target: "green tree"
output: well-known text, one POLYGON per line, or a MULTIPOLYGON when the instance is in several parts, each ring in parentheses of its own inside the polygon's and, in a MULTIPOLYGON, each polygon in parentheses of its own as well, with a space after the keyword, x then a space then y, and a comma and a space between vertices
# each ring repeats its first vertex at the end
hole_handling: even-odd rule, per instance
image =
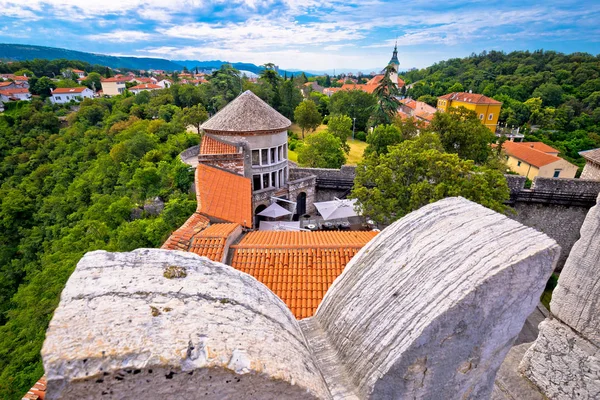
POLYGON ((200 125, 208 119, 208 114, 205 108, 200 104, 183 109, 183 120, 184 124, 194 126, 197 130, 199 136, 201 133, 200 125))
POLYGON ((430 95, 423 95, 417 98, 419 99, 416 100, 424 102, 433 107, 436 107, 437 105, 437 97, 430 95))
POLYGON ((367 137, 367 141, 368 145, 364 152, 365 156, 372 154, 380 155, 388 153, 389 146, 397 145, 403 141, 402 133, 395 125, 378 125, 367 137))
POLYGON ((541 98, 544 106, 549 106, 556 107, 562 103, 562 97, 564 93, 562 87, 556 84, 550 83, 544 83, 537 88, 533 93, 532 96, 541 98))
POLYGON ((346 157, 340 140, 329 132, 325 131, 308 136, 304 145, 299 147, 298 152, 298 161, 300 165, 312 168, 333 168, 338 169, 345 163, 346 157))
POLYGON ((396 96, 400 96, 396 84, 392 82, 390 75, 395 72, 395 66, 389 65, 385 68, 384 76, 376 88, 373 93, 377 101, 374 111, 374 121, 375 125, 384 124, 390 124, 396 116, 400 103, 396 96))
POLYGON ((100 74, 96 72, 90 72, 82 82, 82 84, 95 91, 97 91, 101 89, 102 88, 101 83, 101 78, 102 78, 100 74))
POLYGON ((345 115, 332 115, 329 119, 327 126, 327 131, 339 139, 346 154, 349 154, 350 148, 347 142, 347 138, 352 135, 352 124, 353 122, 351 118, 345 115))
POLYGON ((32 94, 39 95, 43 98, 51 97, 51 91, 57 87, 55 83, 47 77, 42 77, 38 79, 32 79, 33 82, 30 82, 30 91, 32 94))
POLYGON ((303 101, 296 108, 294 112, 295 121, 302 130, 302 138, 304 139, 305 130, 313 131, 322 123, 322 118, 315 105, 313 101, 303 101))
POLYGON ((424 134, 413 140, 407 140, 396 146, 391 147, 387 154, 378 155, 374 154, 366 158, 359 164, 353 190, 350 197, 357 198, 362 214, 378 222, 388 224, 425 205, 446 197, 461 196, 498 211, 505 210, 504 202, 509 196, 509 190, 504 177, 500 171, 483 168, 475 168, 472 161, 462 160, 455 154, 445 153, 438 138, 432 134, 424 134))
POLYGON ((485 163, 491 155, 491 144, 495 142, 495 136, 489 129, 485 127, 477 117, 476 113, 463 107, 451 108, 448 112, 435 114, 430 126, 431 130, 439 135, 442 144, 445 150, 449 153, 456 153, 461 158, 467 160, 472 160, 479 164, 485 163))
POLYGON ((447 91, 450 93, 457 92, 464 92, 464 88, 462 84, 458 82, 457 82, 453 84, 453 85, 449 87, 447 91))
POLYGON ((286 80, 281 84, 279 89, 280 93, 280 98, 281 104, 279 109, 280 113, 292 121, 294 118, 294 111, 298 105, 302 102, 302 95, 299 89, 297 88, 292 80, 286 80))
POLYGON ((376 105, 377 101, 373 95, 359 90, 350 90, 352 91, 341 90, 332 95, 329 102, 329 108, 330 114, 340 114, 347 115, 351 118, 356 118, 356 131, 365 131, 374 106, 376 105))

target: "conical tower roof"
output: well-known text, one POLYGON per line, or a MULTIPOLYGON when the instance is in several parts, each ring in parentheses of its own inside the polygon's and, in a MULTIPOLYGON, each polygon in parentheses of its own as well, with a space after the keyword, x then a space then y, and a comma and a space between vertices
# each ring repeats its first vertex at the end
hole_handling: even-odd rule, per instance
POLYGON ((290 120, 286 118, 249 90, 247 90, 236 98, 203 124, 200 126, 206 133, 224 134, 279 131, 287 130, 291 124, 290 120))

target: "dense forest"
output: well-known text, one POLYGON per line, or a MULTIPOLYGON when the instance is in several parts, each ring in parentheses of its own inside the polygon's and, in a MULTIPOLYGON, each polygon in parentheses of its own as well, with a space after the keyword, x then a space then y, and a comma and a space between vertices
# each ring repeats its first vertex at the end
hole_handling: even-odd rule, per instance
POLYGON ((500 122, 509 126, 520 127, 528 141, 542 141, 560 150, 561 156, 581 167, 585 161, 578 155, 579 151, 600 147, 600 55, 595 56, 583 53, 564 54, 556 52, 539 50, 534 52, 523 51, 507 53, 496 51, 485 52, 462 59, 452 59, 437 63, 427 68, 408 72, 404 76, 407 84, 412 84, 412 88, 408 90, 408 95, 435 105, 437 96, 452 92, 472 90, 503 102, 500 122))
POLYGON ((78 111, 72 113, 66 108, 56 108, 38 101, 17 104, 0 117, 0 399, 20 398, 43 373, 39 354, 46 328, 65 282, 84 253, 93 250, 126 251, 142 247, 159 247, 170 233, 184 222, 196 208, 195 198, 188 193, 194 174, 176 157, 181 151, 198 143, 198 134, 185 132, 187 110, 177 106, 171 91, 150 94, 146 92, 135 97, 87 100, 81 103, 78 111), (160 214, 160 201, 164 202, 164 209, 160 214))

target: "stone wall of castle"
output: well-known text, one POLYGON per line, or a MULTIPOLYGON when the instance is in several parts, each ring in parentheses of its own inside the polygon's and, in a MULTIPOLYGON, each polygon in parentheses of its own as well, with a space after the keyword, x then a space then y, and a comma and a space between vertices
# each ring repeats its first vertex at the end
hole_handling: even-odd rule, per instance
POLYGON ((561 274, 550 304, 551 317, 542 322, 538 338, 524 356, 520 368, 523 374, 539 387, 549 399, 600 399, 600 237, 600 205, 596 205, 590 211, 581 228, 581 238, 574 246, 561 274))
POLYGON ((253 277, 191 253, 144 248, 128 253, 90 252, 83 257, 68 281, 48 329, 42 353, 48 384, 46 399, 103 399, 134 398, 170 400, 193 397, 208 398, 317 399, 404 398, 482 399, 490 395, 496 372, 528 316, 533 311, 559 252, 557 244, 545 235, 465 199, 449 198, 423 207, 389 226, 352 259, 325 297, 315 316, 298 322, 282 301, 253 277))
POLYGON ((242 152, 238 154, 225 154, 203 155, 198 155, 198 159, 199 163, 200 163, 216 167, 239 175, 244 176, 245 169, 244 164, 244 156, 242 152))

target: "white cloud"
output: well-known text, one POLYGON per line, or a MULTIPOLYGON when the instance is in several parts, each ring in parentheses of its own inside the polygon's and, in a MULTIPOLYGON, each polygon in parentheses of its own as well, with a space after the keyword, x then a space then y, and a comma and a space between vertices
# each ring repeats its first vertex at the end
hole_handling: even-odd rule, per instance
POLYGON ((90 40, 99 41, 107 41, 124 43, 129 42, 136 42, 151 39, 153 35, 145 32, 130 30, 116 30, 116 31, 99 34, 87 35, 86 38, 90 40))

